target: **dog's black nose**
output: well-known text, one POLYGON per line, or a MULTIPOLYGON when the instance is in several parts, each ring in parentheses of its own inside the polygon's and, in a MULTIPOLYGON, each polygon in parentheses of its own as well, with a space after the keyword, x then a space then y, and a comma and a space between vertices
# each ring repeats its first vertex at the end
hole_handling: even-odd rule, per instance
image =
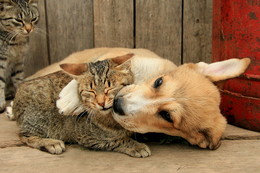
POLYGON ((114 99, 113 108, 114 112, 118 114, 119 115, 125 115, 125 114, 122 108, 123 100, 123 98, 121 97, 116 98, 114 99))

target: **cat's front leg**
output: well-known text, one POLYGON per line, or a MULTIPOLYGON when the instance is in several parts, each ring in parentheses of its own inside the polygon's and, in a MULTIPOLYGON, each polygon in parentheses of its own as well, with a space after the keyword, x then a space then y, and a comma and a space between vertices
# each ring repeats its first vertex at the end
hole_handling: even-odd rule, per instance
POLYGON ((65 145, 63 141, 55 139, 47 138, 43 138, 36 136, 30 136, 28 137, 24 136, 20 136, 21 141, 31 147, 37 149, 46 151, 52 154, 60 154, 64 152, 65 150, 65 145))
POLYGON ((18 62, 15 64, 13 69, 12 70, 11 77, 13 84, 15 88, 16 90, 17 88, 19 85, 19 84, 23 82, 24 78, 24 65, 23 61, 19 61, 21 62, 18 62))
POLYGON ((114 151, 126 154, 130 156, 139 158, 143 158, 147 157, 151 155, 151 152, 149 148, 146 144, 140 143, 128 137, 124 137, 124 138, 109 140, 110 139, 102 140, 98 140, 92 139, 91 141, 79 142, 81 144, 88 148, 97 150, 114 151))
POLYGON ((5 109, 6 105, 5 94, 6 83, 6 79, 7 73, 6 75, 7 62, 7 58, 5 57, 1 57, 0 55, 0 112, 3 112, 5 109))
POLYGON ((113 151, 115 151, 119 152, 124 153, 130 156, 139 158, 143 158, 151 156, 151 152, 149 148, 146 144, 142 143, 140 143, 128 137, 122 139, 120 139, 114 142, 111 142, 110 145, 112 146, 114 144, 115 147, 114 148, 112 147, 113 151))

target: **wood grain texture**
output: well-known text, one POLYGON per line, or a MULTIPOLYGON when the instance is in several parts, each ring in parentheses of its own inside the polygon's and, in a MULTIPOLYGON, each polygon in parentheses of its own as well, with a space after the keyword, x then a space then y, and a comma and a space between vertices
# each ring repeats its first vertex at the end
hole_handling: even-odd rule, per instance
POLYGON ((183 62, 197 62, 202 61, 207 62, 211 62, 212 48, 212 0, 184 0, 184 4, 183 35, 183 62))
POLYGON ((30 37, 30 41, 29 46, 28 55, 25 60, 25 75, 28 76, 32 74, 38 70, 48 65, 49 64, 48 57, 47 39, 45 13, 45 7, 44 0, 40 0, 38 4, 38 8, 40 13, 40 19, 36 29, 34 31, 30 37))
POLYGON ((51 63, 58 61, 62 59, 75 51, 82 50, 86 48, 92 48, 93 46, 93 0, 64 0, 60 1, 52 0, 46 0, 47 10, 48 29, 49 41, 49 47, 51 63))
POLYGON ((94 43, 95 47, 121 47, 134 48, 134 27, 133 0, 95 0, 94 3, 94 43))
POLYGON ((159 55, 163 57, 171 60, 178 65, 181 63, 181 41, 182 35, 181 37, 182 31, 182 0, 136 0, 136 48, 147 48, 153 51, 159 55))

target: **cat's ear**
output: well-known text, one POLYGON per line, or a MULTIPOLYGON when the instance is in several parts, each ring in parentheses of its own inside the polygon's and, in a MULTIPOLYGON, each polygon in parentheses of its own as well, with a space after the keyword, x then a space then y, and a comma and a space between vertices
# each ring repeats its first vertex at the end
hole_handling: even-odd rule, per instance
POLYGON ((208 78, 213 82, 224 80, 231 78, 237 77, 238 76, 245 72, 245 71, 250 63, 250 59, 248 58, 245 58, 241 59, 231 59, 223 61, 213 63, 209 64, 202 62, 195 64, 195 66, 194 66, 197 71, 204 75, 208 78))
POLYGON ((114 63, 116 66, 116 68, 129 69, 130 69, 131 65, 131 61, 128 61, 135 55, 132 53, 131 53, 121 56, 116 57, 111 59, 112 63, 114 63))
POLYGON ((61 64, 60 67, 62 70, 70 74, 78 76, 81 75, 88 70, 88 68, 87 64, 72 64, 66 63, 68 64, 61 64))
POLYGON ((7 10, 5 9, 10 9, 10 8, 14 7, 15 3, 11 0, 0 0, 0 12, 7 10))
POLYGON ((32 5, 33 6, 37 7, 38 3, 38 0, 28 0, 28 3, 32 5))
POLYGON ((132 53, 131 53, 121 56, 116 57, 111 59, 112 62, 118 65, 120 65, 124 63, 133 57, 135 55, 132 53))

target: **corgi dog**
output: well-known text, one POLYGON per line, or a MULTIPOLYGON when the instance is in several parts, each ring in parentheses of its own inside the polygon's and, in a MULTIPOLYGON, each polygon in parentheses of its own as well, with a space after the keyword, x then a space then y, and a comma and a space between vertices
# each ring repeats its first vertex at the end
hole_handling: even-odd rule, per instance
POLYGON ((154 132, 164 133, 170 135, 184 137, 190 144, 197 145, 202 148, 217 149, 221 144, 220 140, 226 127, 226 119, 221 115, 219 106, 220 104, 220 93, 218 89, 213 83, 231 78, 237 77, 245 71, 251 61, 248 57, 243 59, 232 59, 209 64, 202 62, 195 64, 184 64, 163 75, 159 75, 155 78, 139 84, 133 84, 125 87, 119 92, 114 100, 113 108, 114 112, 113 117, 123 127, 128 130, 141 133, 154 132))
MULTIPOLYGON (((113 116, 116 121, 127 130, 141 133, 154 132, 164 133, 169 135, 182 137, 192 144, 197 145, 202 148, 217 149, 220 145, 220 140, 226 126, 226 119, 221 115, 219 107, 220 103, 220 94, 218 88, 212 83, 239 76, 245 71, 250 62, 250 58, 238 59, 233 59, 209 64, 202 62, 195 64, 185 64, 178 67, 172 62, 162 58, 150 51, 145 49, 109 48, 94 48, 74 53, 63 60, 47 67, 39 71, 26 79, 31 79, 46 75, 60 70, 60 64, 69 63, 80 63, 93 62, 127 54, 135 54, 131 60, 131 70, 134 75, 134 84, 125 87, 115 96, 113 107, 113 116)), ((56 104, 62 114, 67 115, 77 115, 81 112, 75 112, 79 106, 80 102, 78 94, 71 91, 76 91, 77 83, 72 81, 61 91, 59 99, 56 104)))

